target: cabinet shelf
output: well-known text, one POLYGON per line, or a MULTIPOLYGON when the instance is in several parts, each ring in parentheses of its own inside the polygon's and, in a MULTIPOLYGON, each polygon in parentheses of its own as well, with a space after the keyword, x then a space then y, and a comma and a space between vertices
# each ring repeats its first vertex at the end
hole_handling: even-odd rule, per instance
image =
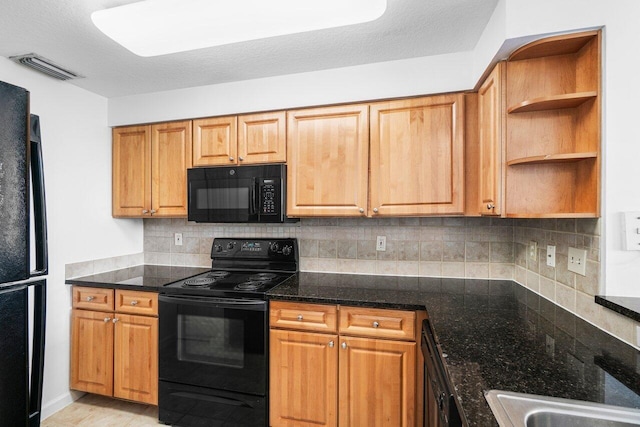
POLYGON ((575 153, 553 154, 534 156, 519 158, 507 161, 507 165, 510 166, 532 164, 568 163, 581 161, 589 159, 593 159, 597 158, 598 154, 597 152, 584 152, 580 153, 575 153))
POLYGON ((588 31, 590 32, 579 33, 568 35, 561 35, 548 38, 530 43, 517 50, 511 54, 508 61, 515 61, 553 56, 558 55, 573 54, 579 51, 596 36, 598 35, 598 31, 588 31))
POLYGON ((574 108, 579 106, 588 101, 597 97, 597 91, 588 91, 554 96, 542 97, 524 101, 509 108, 508 111, 509 114, 529 112, 553 110, 557 109, 574 108))

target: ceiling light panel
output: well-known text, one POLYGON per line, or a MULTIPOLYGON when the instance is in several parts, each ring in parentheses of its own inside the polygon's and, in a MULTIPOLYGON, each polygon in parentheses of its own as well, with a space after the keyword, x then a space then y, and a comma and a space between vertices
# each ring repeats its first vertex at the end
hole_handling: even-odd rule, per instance
POLYGON ((94 23, 103 33, 135 54, 144 57, 155 56, 246 41, 368 22, 379 18, 386 11, 386 0, 227 0, 223 1, 205 0, 147 0, 94 12, 91 17, 94 23))

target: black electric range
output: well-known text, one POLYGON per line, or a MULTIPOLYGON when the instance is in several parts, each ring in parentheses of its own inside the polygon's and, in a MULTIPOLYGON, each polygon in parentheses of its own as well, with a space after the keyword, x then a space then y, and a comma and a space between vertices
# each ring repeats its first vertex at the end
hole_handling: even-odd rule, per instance
POLYGON ((211 271, 161 287, 159 299, 159 418, 162 423, 190 427, 221 425, 241 427, 268 427, 268 304, 266 292, 295 275, 298 269, 298 248, 296 239, 251 239, 215 238, 211 251, 212 265, 211 271))

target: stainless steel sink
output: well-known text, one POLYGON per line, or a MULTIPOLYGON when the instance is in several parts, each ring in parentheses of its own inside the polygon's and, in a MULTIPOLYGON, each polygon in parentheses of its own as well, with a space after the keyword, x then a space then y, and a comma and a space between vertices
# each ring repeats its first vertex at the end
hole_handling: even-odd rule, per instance
POLYGON ((640 410, 596 403, 519 393, 496 390, 485 391, 485 397, 498 422, 501 427, 614 427, 640 426, 640 410))

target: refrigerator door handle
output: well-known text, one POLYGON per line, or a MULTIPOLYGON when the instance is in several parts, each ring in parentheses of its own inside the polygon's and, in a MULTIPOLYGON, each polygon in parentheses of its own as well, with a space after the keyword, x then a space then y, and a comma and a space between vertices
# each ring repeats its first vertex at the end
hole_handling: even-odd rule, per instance
MULTIPOLYGON (((42 276, 48 274, 48 252, 47 229, 46 200, 45 195, 44 176, 42 156, 42 151, 38 126, 37 130, 33 131, 38 135, 32 135, 31 142, 31 168, 33 196, 35 233, 36 247, 36 269, 30 273, 31 277, 42 276)), ((30 118, 39 122, 39 118, 32 116, 30 118)))
POLYGON ((29 408, 29 427, 39 427, 41 419, 42 393, 43 385, 46 319, 46 280, 29 283, 34 287, 33 333, 31 369, 29 408))

